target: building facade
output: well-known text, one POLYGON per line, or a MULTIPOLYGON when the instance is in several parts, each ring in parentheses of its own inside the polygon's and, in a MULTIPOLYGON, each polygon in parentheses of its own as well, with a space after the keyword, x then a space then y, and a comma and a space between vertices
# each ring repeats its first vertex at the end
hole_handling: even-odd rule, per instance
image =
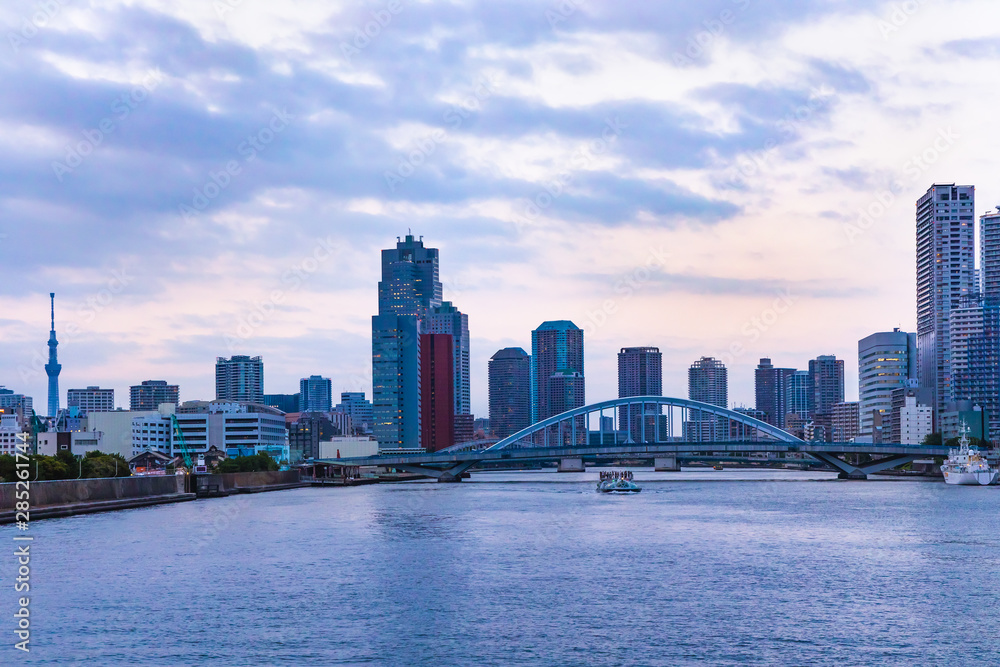
MULTIPOLYGON (((657 347, 631 347, 620 349, 618 356, 618 398, 641 396, 662 396, 662 354, 657 347)), ((661 406, 649 405, 644 408, 645 414, 641 414, 639 406, 629 406, 618 410, 619 425, 622 430, 627 427, 633 441, 639 442, 643 438, 643 434, 652 434, 656 432, 658 418, 662 411, 661 406)))
POLYGON ((831 442, 843 443, 850 442, 861 435, 860 402, 842 402, 833 405, 831 411, 831 442))
POLYGON ((530 356, 521 348, 505 348, 496 352, 488 362, 488 392, 490 429, 495 437, 502 439, 531 425, 531 369, 530 356))
POLYGON ((420 338, 421 322, 432 309, 442 304, 442 287, 439 277, 439 255, 437 249, 425 247, 423 241, 408 235, 394 247, 381 252, 381 280, 378 286, 378 314, 372 317, 373 407, 374 435, 383 449, 403 448, 418 449, 422 447, 420 369, 420 338))
POLYGON ((217 358, 216 365, 216 401, 244 402, 263 404, 263 364, 261 356, 253 357, 242 355, 236 355, 228 359, 221 357, 217 358))
MULTIPOLYGON (((690 366, 688 372, 688 399, 721 407, 728 408, 728 372, 722 361, 712 357, 702 357, 690 366)), ((692 411, 684 425, 684 439, 691 442, 728 440, 727 419, 692 411)))
POLYGON ((902 332, 897 328, 892 331, 872 334, 858 341, 860 425, 861 434, 874 436, 873 442, 881 442, 876 436, 877 429, 889 424, 891 417, 892 395, 895 390, 907 386, 908 380, 916 378, 917 344, 917 334, 902 332))
POLYGON ((441 305, 431 309, 421 326, 421 332, 429 334, 446 334, 452 336, 454 349, 452 357, 454 365, 453 377, 454 415, 471 415, 470 358, 471 351, 468 316, 455 308, 451 302, 444 301, 441 305))
MULTIPOLYGON (((260 404, 226 401, 187 401, 176 408, 176 420, 188 451, 193 454, 204 453, 214 448, 231 456, 251 455, 261 452, 287 451, 287 436, 285 418, 281 411, 260 404)), ((135 454, 145 451, 159 451, 170 456, 182 455, 183 451, 179 437, 174 431, 168 405, 168 412, 146 417, 136 417, 133 421, 133 450, 135 454)))
POLYGON ((761 358, 755 372, 755 401, 756 410, 764 414, 762 420, 779 428, 785 429, 785 421, 788 411, 788 389, 790 376, 796 371, 792 368, 778 368, 773 365, 770 358, 761 358))
POLYGON ((15 392, 4 387, 0 386, 0 409, 4 410, 6 414, 13 414, 17 417, 20 428, 27 429, 34 413, 32 398, 15 392))
POLYGON ((263 403, 265 406, 272 407, 287 413, 292 413, 299 412, 301 394, 297 393, 293 394, 265 394, 263 398, 263 403))
POLYGON ((975 250, 974 224, 975 190, 974 186, 958 186, 954 184, 933 184, 917 202, 916 220, 917 310, 917 372, 920 384, 932 390, 935 410, 941 412, 955 399, 952 373, 950 316, 952 309, 958 307, 976 291, 974 258, 975 250))
POLYGON ((330 412, 332 408, 332 384, 330 379, 317 375, 313 375, 300 380, 300 386, 298 412, 330 412))
POLYGON ((367 400, 364 392, 341 392, 340 401, 335 408, 336 412, 349 416, 353 432, 371 434, 373 422, 373 410, 372 403, 367 400))
POLYGON ((584 405, 584 341, 583 330, 568 320, 544 322, 532 332, 531 379, 531 396, 532 424, 562 412, 568 401, 579 400, 579 405, 569 405, 573 408, 584 405))
POLYGON ((96 412, 109 412, 115 410, 114 390, 101 388, 96 386, 89 386, 84 389, 67 389, 67 408, 76 408, 81 412, 89 413, 96 412))
POLYGON ((420 358, 422 446, 429 452, 439 451, 455 444, 454 359, 454 340, 450 334, 420 334, 420 358))
POLYGON ((179 404, 179 386, 170 384, 162 380, 148 380, 130 387, 130 411, 149 411, 158 410, 160 404, 169 403, 175 406, 179 404))

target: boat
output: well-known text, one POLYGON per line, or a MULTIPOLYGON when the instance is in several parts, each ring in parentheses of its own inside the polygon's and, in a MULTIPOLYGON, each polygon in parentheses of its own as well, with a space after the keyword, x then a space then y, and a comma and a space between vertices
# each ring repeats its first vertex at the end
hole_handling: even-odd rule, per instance
POLYGON ((616 472, 602 472, 597 486, 597 490, 603 493, 636 493, 641 492, 641 487, 634 483, 633 476, 631 471, 616 472))
POLYGON ((962 435, 960 440, 958 449, 950 449, 948 458, 941 467, 946 484, 959 485, 987 486, 996 483, 1000 470, 991 469, 977 447, 969 445, 968 428, 963 425, 962 435))
POLYGON ((714 471, 715 470, 719 470, 720 471, 724 469, 722 465, 721 464, 717 464, 713 466, 714 471))

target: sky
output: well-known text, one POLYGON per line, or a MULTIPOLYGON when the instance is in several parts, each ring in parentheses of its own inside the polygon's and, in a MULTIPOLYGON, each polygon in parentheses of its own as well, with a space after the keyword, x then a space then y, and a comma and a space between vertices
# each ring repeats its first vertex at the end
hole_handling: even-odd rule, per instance
POLYGON ((530 347, 530 331, 546 320, 570 319, 585 329, 587 402, 617 397, 617 352, 622 346, 658 346, 663 353, 665 395, 686 397, 688 366, 701 356, 716 356, 728 366, 731 405, 754 405, 753 369, 765 355, 781 366, 803 368, 819 354, 845 359, 847 400, 857 398, 857 340, 878 331, 915 328, 914 201, 934 182, 976 185, 978 214, 1000 205, 1000 168, 995 109, 1000 108, 1000 8, 995 1, 766 0, 497 2, 186 0, 49 0, 0 4, 0 118, 0 383, 45 405, 49 293, 55 292, 62 388, 109 386, 127 409, 129 386, 151 378, 180 384, 182 400, 214 398, 214 358, 244 353, 264 357, 265 393, 295 393, 299 378, 317 373, 332 378, 334 393, 371 389, 371 316, 376 312, 379 252, 410 231, 440 251, 444 296, 470 317, 473 412, 487 414, 487 359, 504 346, 530 347))

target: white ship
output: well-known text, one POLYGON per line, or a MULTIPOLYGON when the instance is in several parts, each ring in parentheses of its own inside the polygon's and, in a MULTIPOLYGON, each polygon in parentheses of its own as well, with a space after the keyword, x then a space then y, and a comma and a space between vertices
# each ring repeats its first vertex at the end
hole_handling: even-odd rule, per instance
POLYGON ((996 482, 1000 471, 991 469, 985 459, 976 447, 970 447, 967 432, 968 428, 963 428, 962 436, 959 442, 959 448, 950 450, 948 459, 942 464, 941 469, 946 483, 956 485, 990 485, 996 482))

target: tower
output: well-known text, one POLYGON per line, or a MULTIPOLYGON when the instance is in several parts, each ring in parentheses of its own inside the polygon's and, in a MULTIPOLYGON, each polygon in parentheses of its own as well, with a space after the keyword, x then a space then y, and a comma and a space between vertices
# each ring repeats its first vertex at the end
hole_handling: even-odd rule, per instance
POLYGON ((504 438, 531 425, 530 357, 522 348, 504 348, 493 355, 488 363, 489 401, 490 426, 497 438, 504 438))
POLYGON ((577 405, 569 405, 566 409, 583 406, 584 364, 583 331, 570 321, 546 321, 532 332, 531 378, 532 424, 562 412, 556 408, 566 404, 565 396, 570 395, 570 402, 579 401, 577 405), (553 400, 555 391, 561 392, 563 398, 558 401, 553 400))
POLYGON ((755 370, 755 402, 756 410, 764 413, 764 421, 780 428, 785 428, 786 415, 789 411, 787 401, 789 379, 796 369, 788 368, 780 368, 773 366, 770 358, 761 358, 758 366, 755 370))
POLYGON ((222 401, 237 401, 263 404, 263 365, 261 357, 251 357, 244 355, 235 355, 229 359, 218 357, 216 363, 216 399, 222 401))
POLYGON ((48 341, 49 353, 49 361, 45 366, 45 370, 48 377, 48 416, 53 417, 58 416, 59 406, 59 387, 58 378, 61 371, 61 366, 58 362, 57 357, 57 349, 58 343, 54 323, 54 293, 50 293, 51 305, 51 325, 50 336, 48 341))
MULTIPOLYGON (((662 396, 662 354, 658 347, 630 347, 620 349, 618 356, 618 390, 619 398, 642 396, 662 396)), ((636 442, 641 441, 644 433, 655 433, 656 423, 662 411, 659 406, 649 405, 642 407, 636 406, 626 406, 618 409, 620 429, 628 428, 631 438, 636 442)))
POLYGON ((974 186, 957 186, 953 184, 933 184, 917 202, 916 219, 917 366, 920 385, 932 389, 933 407, 939 412, 946 409, 947 404, 955 400, 951 348, 951 310, 973 295, 975 288, 974 257, 975 253, 974 220, 975 190, 974 186))

